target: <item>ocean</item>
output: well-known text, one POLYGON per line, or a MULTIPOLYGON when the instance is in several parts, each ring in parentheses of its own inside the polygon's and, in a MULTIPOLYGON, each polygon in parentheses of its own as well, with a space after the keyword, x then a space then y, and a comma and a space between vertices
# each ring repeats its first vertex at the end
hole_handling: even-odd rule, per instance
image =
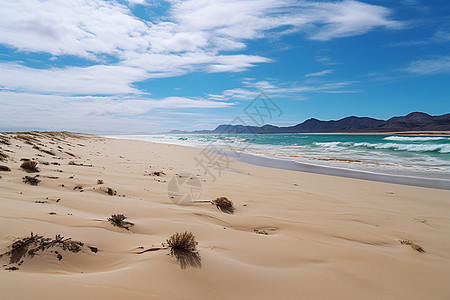
POLYGON ((175 144, 201 148, 206 148, 219 151, 223 150, 236 153, 246 153, 266 157, 328 167, 370 172, 380 174, 434 178, 450 179, 450 137, 424 136, 386 135, 332 134, 193 134, 165 134, 163 135, 118 135, 110 137, 141 140, 153 142, 175 144))

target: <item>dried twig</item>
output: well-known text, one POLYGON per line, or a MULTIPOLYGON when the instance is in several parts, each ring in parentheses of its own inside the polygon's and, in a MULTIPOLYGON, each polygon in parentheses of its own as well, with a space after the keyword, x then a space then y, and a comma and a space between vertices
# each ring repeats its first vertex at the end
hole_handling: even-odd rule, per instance
MULTIPOLYGON (((64 251, 69 251, 75 253, 81 252, 84 243, 77 241, 72 241, 71 238, 65 238, 60 235, 56 235, 54 239, 45 237, 38 235, 34 235, 31 231, 31 236, 19 239, 18 239, 11 244, 10 249, 11 250, 1 255, 6 255, 10 257, 10 263, 19 263, 24 256, 28 256, 32 258, 37 254, 51 248, 57 247, 64 251)), ((57 255, 58 260, 62 260, 62 255, 56 251, 55 252, 57 255)))
POLYGON ((415 250, 421 253, 425 253, 426 252, 422 247, 415 243, 409 240, 400 240, 401 245, 402 244, 409 245, 415 250))

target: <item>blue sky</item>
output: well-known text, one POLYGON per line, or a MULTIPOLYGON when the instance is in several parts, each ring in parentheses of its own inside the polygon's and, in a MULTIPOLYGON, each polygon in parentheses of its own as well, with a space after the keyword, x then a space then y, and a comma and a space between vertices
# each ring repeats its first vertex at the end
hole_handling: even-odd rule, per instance
POLYGON ((64 130, 100 133, 162 132, 174 129, 211 129, 240 117, 250 125, 252 121, 245 118, 244 109, 262 90, 284 111, 282 115, 267 121, 275 125, 294 125, 312 117, 325 120, 336 119, 351 115, 385 118, 420 110, 435 115, 450 112, 450 0, 432 0, 297 1, 289 0, 171 0, 167 1, 145 0, 113 1, 87 0, 14 0, 0 0, 0 130, 64 130))

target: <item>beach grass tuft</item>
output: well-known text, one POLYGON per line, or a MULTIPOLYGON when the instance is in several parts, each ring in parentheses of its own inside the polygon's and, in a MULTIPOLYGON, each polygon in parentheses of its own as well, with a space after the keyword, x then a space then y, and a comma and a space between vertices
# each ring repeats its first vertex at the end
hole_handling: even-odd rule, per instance
POLYGON ((168 239, 166 241, 168 245, 171 249, 181 250, 188 251, 196 251, 196 247, 198 243, 196 242, 195 237, 191 232, 187 232, 181 233, 176 233, 174 234, 168 239))
POLYGON ((12 170, 8 167, 3 165, 0 165, 0 171, 10 172, 12 170))
POLYGON ((180 265, 181 269, 185 269, 188 267, 201 268, 201 258, 196 248, 197 244, 195 237, 191 232, 187 232, 181 233, 176 233, 166 240, 167 244, 170 249, 170 255, 174 256, 180 265))
POLYGON ((3 152, 1 150, 0 152, 0 161, 6 161, 9 156, 3 152))
POLYGON ((232 201, 230 200, 226 197, 220 197, 213 200, 210 202, 223 212, 230 214, 232 214, 235 212, 235 208, 232 201))
POLYGON ((20 167, 27 172, 33 173, 34 172, 39 172, 39 167, 38 169, 39 164, 37 162, 28 160, 23 162, 20 167))
POLYGON ((116 227, 123 228, 127 230, 129 230, 129 228, 135 225, 135 224, 126 220, 127 218, 125 215, 121 214, 115 214, 108 218, 108 221, 116 227))

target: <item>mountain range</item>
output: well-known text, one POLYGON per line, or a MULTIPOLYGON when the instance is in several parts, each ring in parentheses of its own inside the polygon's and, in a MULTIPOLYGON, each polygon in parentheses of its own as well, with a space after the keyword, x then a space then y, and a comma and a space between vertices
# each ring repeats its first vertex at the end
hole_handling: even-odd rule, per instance
POLYGON ((362 117, 350 116, 339 120, 323 121, 313 118, 307 120, 294 126, 280 127, 272 125, 256 126, 234 125, 225 124, 217 126, 214 130, 199 130, 190 132, 175 130, 169 133, 206 133, 210 134, 233 133, 241 134, 246 133, 252 134, 253 133, 261 134, 278 133, 354 133, 368 132, 370 133, 387 132, 427 131, 450 131, 450 113, 438 116, 434 116, 421 112, 413 112, 405 116, 393 117, 387 120, 382 120, 366 117, 362 117))

